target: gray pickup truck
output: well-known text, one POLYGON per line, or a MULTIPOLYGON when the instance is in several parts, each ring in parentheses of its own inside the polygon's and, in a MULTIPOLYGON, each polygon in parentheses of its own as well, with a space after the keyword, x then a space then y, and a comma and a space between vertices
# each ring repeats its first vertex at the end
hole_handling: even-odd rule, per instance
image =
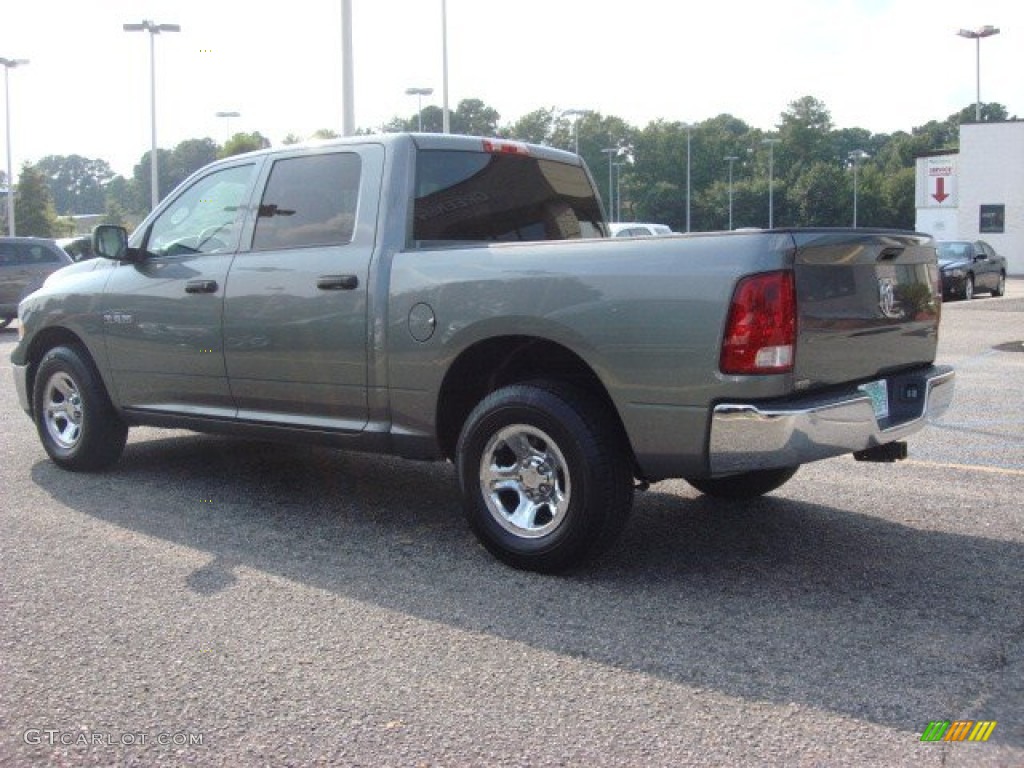
POLYGON ((859 230, 783 230, 610 239, 591 177, 577 155, 508 141, 437 135, 386 135, 258 152, 214 163, 185 181, 129 236, 121 227, 98 227, 93 240, 98 259, 64 268, 19 305, 21 338, 11 357, 18 394, 53 462, 70 470, 100 470, 120 458, 130 425, 147 425, 305 442, 454 462, 469 524, 491 553, 515 567, 551 572, 577 563, 610 544, 625 523, 636 489, 665 478, 684 478, 706 495, 742 499, 778 489, 806 462, 852 453, 865 460, 892 461, 906 456, 905 438, 948 407, 953 393, 953 370, 934 366, 941 306, 935 248, 928 237, 906 232, 859 230))

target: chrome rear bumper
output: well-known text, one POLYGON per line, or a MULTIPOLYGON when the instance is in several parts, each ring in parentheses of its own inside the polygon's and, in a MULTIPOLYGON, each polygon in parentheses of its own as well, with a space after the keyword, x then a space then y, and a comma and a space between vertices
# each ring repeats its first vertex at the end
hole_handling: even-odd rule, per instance
POLYGON ((849 392, 824 396, 807 396, 761 404, 718 404, 712 415, 709 451, 709 466, 712 477, 754 470, 792 466, 862 450, 904 439, 944 413, 953 401, 955 372, 949 366, 934 366, 927 369, 885 378, 892 414, 883 420, 876 418, 872 398, 853 387, 849 392))

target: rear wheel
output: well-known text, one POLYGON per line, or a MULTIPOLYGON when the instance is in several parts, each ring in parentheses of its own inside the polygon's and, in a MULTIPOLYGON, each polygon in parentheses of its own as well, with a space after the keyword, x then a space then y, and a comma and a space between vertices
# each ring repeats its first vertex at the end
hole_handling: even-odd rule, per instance
POLYGON ((1001 272, 998 277, 997 282, 996 288, 992 292, 992 296, 997 297, 1002 297, 1005 293, 1005 285, 1006 277, 1005 273, 1001 272))
POLYGON ((49 350, 41 360, 36 373, 32 399, 34 420, 44 448, 53 461, 63 468, 71 470, 98 470, 110 465, 120 457, 126 441, 127 427, 118 415, 88 354, 78 346, 61 346, 49 350))
POLYGON ((581 390, 556 383, 534 382, 509 386, 489 394, 470 414, 460 436, 455 458, 467 520, 480 541, 494 556, 513 567, 544 572, 558 571, 579 563, 608 546, 620 532, 632 507, 633 475, 621 431, 602 402, 581 390))
POLYGON ((738 500, 756 498, 779 488, 794 476, 798 470, 799 466, 775 469, 759 470, 721 477, 711 478, 687 478, 687 482, 702 493, 713 497, 738 500))

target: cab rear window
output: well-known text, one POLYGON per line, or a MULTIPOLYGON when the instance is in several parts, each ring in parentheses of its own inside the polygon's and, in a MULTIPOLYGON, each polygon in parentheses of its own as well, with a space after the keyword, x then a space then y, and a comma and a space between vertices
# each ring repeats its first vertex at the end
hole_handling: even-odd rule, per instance
POLYGON ((600 208, 585 170, 581 167, 529 156, 442 150, 422 150, 417 155, 416 191, 413 218, 413 240, 420 245, 482 241, 514 241, 559 240, 602 236, 600 208))

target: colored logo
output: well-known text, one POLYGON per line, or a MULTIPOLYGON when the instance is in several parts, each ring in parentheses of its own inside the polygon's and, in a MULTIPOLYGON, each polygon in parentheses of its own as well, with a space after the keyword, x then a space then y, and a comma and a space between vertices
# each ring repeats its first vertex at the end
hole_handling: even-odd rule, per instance
POLYGON ((931 721, 922 734, 920 740, 924 742, 951 741, 962 741, 983 742, 988 740, 997 725, 997 721, 931 721))

